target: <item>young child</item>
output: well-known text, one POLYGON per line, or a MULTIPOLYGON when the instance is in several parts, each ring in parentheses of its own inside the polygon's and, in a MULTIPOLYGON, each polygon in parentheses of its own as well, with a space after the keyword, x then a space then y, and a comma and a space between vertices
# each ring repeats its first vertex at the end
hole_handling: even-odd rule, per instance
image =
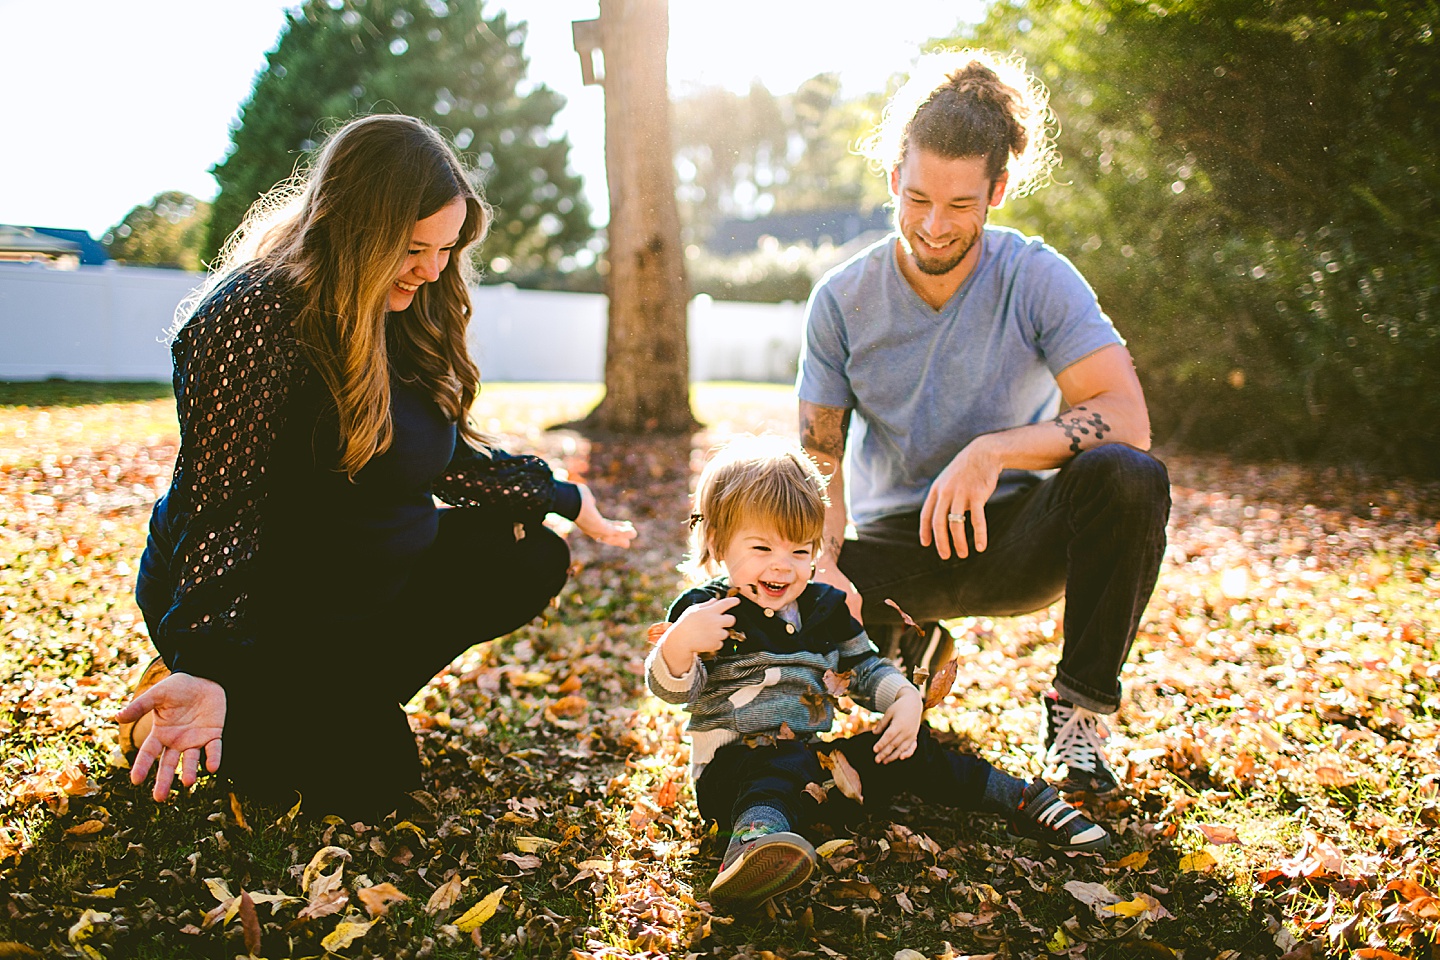
POLYGON ((978 758, 939 746, 924 723, 921 693, 891 664, 880 658, 860 624, 850 615, 842 591, 811 580, 826 506, 823 475, 798 445, 755 437, 732 443, 710 460, 699 481, 691 523, 691 573, 722 574, 681 595, 671 606, 668 626, 647 658, 647 686, 656 696, 687 707, 696 795, 701 816, 731 825, 729 846, 708 895, 716 906, 742 911, 806 882, 815 864, 815 849, 797 832, 818 822, 844 822, 867 810, 884 810, 895 795, 906 791, 928 802, 1008 816, 1011 832, 1069 851, 1098 851, 1109 845, 1108 832, 1084 817, 1041 779, 1025 784, 978 758), (873 731, 827 743, 816 738, 833 726, 833 705, 825 681, 827 671, 849 675, 848 696, 883 715, 873 731), (819 786, 830 779, 819 756, 839 750, 859 776, 863 808, 832 788, 821 802, 819 786))

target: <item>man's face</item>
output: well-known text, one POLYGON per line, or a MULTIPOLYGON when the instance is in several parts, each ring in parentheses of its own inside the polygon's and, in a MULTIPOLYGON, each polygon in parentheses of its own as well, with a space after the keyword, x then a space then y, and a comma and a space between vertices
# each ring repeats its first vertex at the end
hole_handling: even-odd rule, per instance
POLYGON ((981 235, 990 206, 997 206, 1003 197, 1007 174, 992 182, 987 174, 985 159, 981 157, 948 158, 912 145, 901 165, 891 172, 891 188, 896 200, 896 224, 905 252, 914 266, 922 273, 933 276, 944 275, 958 267, 971 252, 981 235))

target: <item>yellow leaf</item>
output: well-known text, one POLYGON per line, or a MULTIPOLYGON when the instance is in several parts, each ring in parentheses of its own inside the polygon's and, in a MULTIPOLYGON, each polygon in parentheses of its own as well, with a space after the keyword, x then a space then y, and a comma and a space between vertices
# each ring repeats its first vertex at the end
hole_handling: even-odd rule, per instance
POLYGON ((502 897, 508 889, 508 886, 502 886, 488 895, 482 900, 463 914, 454 924, 461 933, 468 933, 478 928, 494 915, 502 897))
POLYGON ((419 840, 424 841, 425 837, 424 831, 411 821, 406 820, 398 823, 394 826, 393 830, 397 831, 402 830, 408 830, 414 833, 419 840))
POLYGON ((1057 928, 1054 935, 1046 946, 1047 950, 1051 953, 1058 953, 1064 950, 1069 946, 1071 942, 1062 928, 1057 928))
POLYGON ((244 816, 241 804, 235 793, 231 792, 229 797, 232 813, 236 821, 238 826, 248 832, 253 832, 251 827, 248 824, 244 816))
POLYGON ((841 838, 828 841, 822 844, 817 850, 819 856, 828 858, 837 851, 853 843, 850 839, 841 838))
POLYGON ((1214 856, 1207 852, 1202 851, 1184 856, 1180 861, 1179 868, 1181 872, 1208 872, 1217 866, 1218 862, 1214 856))
POLYGON ((1114 865, 1120 868, 1136 870, 1142 869, 1148 862, 1150 851, 1146 850, 1142 850, 1126 855, 1114 865))
POLYGON ((559 846, 558 842, 547 838, 531 836, 515 836, 514 841, 516 849, 523 853, 529 854, 550 849, 559 846))
POLYGON ((509 683, 513 686, 520 687, 540 687, 551 682, 553 676, 547 672, 533 671, 515 671, 508 674, 509 683))
POLYGON ((100 898, 111 898, 115 897, 118 891, 118 886, 114 886, 96 890, 90 893, 89 896, 100 898))
POLYGON ((89 836, 99 832, 104 829, 105 824, 101 820, 95 819, 91 819, 86 821, 72 826, 65 829, 65 834, 72 836, 89 836))
POLYGON ((226 903, 235 898, 229 889, 226 880, 219 878, 206 878, 204 882, 211 893, 215 897, 218 902, 226 903))
POLYGON ((333 931, 325 936, 321 942, 322 949, 333 952, 346 948, 357 939, 365 935, 377 921, 373 920, 367 922, 341 921, 333 931))
POLYGON ((302 874, 301 887, 302 892, 312 896, 311 888, 313 883, 332 862, 336 860, 350 861, 352 858, 350 853, 342 848, 334 846, 326 846, 316 852, 302 874))
POLYGON ((1145 900, 1137 899, 1106 905, 1102 905, 1101 909, 1119 914, 1131 918, 1145 914, 1149 911, 1149 905, 1145 900))

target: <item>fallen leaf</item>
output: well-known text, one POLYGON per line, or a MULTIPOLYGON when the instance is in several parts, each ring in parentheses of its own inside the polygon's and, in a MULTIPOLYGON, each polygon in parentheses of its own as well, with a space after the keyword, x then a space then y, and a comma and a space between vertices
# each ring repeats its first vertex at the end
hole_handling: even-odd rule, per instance
POLYGON ((823 724, 830 714, 831 706, 831 701, 828 695, 812 690, 808 690, 801 695, 801 702, 807 707, 810 724, 823 724))
POLYGON ((1218 845, 1233 844, 1242 844, 1238 834, 1233 828, 1226 826, 1198 823, 1194 825, 1206 838, 1210 843, 1218 845))
POLYGON ((248 832, 253 832, 251 828, 246 821, 240 801, 234 792, 229 792, 229 800, 232 813, 238 826, 248 832))
POLYGON ((431 895, 425 908, 426 914, 435 914, 449 909, 458 899, 462 890, 462 881, 458 874, 455 874, 437 888, 431 895))
POLYGON ((885 598, 884 603, 897 611, 903 622, 917 631, 922 637, 925 636, 925 632, 896 602, 889 598, 885 598))
POLYGON ((246 891, 242 891, 238 899, 238 914, 241 924, 245 946, 248 954, 253 957, 259 955, 261 947, 261 928, 254 901, 246 891))
POLYGON ((71 836, 92 836, 104 829, 105 825, 103 821, 95 819, 91 819, 65 829, 65 834, 71 836))
POLYGON ((320 918, 338 913, 344 909, 349 903, 349 895, 342 889, 334 889, 322 893, 308 901, 305 907, 300 910, 297 916, 297 921, 306 921, 320 918))
POLYGON ((499 855, 500 860, 511 862, 520 870, 526 872, 536 870, 544 863, 539 857, 532 854, 520 854, 507 852, 499 855))
POLYGON ((461 933, 467 933, 480 927, 494 915, 502 897, 508 889, 508 886, 501 886, 464 913, 454 924, 461 933))
POLYGON ((371 918, 377 918, 383 916, 387 913, 391 903, 409 900, 408 896, 399 890, 390 881, 357 890, 356 895, 371 918))
POLYGON ((547 838, 532 836, 516 836, 513 842, 518 851, 528 854, 551 849, 560 846, 558 842, 547 838))
POLYGON ((321 877, 323 870, 331 864, 337 861, 349 862, 352 858, 351 854, 342 848, 334 846, 326 846, 317 851, 312 857, 303 872, 301 882, 301 890, 313 899, 315 895, 312 891, 312 887, 321 877))
POLYGON ((1208 852, 1202 851, 1186 855, 1180 859, 1178 868, 1182 872, 1208 872, 1218 865, 1216 858, 1208 852))
POLYGON ((567 695, 554 702, 548 709, 554 716, 571 719, 581 716, 588 710, 589 702, 585 697, 577 695, 567 695))
POLYGON ((1082 881, 1072 880, 1064 883, 1064 889, 1074 897, 1094 910, 1097 916, 1104 917, 1103 908, 1119 902, 1123 899, 1115 894, 1102 884, 1082 881))
POLYGON ((836 896, 848 899, 866 899, 877 901, 883 899, 880 891, 868 880, 861 878, 842 878, 833 881, 832 885, 835 891, 836 896))
POLYGON ((335 952, 347 948, 357 939, 364 936, 378 921, 372 920, 367 922, 347 921, 340 922, 333 931, 321 939, 321 947, 328 951, 335 952))
POLYGON ((1151 852, 1147 850, 1140 850, 1127 855, 1112 865, 1116 867, 1134 870, 1139 870, 1146 866, 1151 852))
POLYGON ((1353 785, 1357 780, 1334 766, 1321 766, 1315 769, 1315 777, 1318 784, 1323 787, 1342 789, 1353 785))
POLYGON ((837 851, 853 844, 852 840, 845 838, 833 839, 822 844, 816 849, 816 853, 823 858, 828 858, 837 851))
POLYGON ((804 786, 804 792, 818 803, 824 803, 828 797, 828 788, 812 781, 804 786))

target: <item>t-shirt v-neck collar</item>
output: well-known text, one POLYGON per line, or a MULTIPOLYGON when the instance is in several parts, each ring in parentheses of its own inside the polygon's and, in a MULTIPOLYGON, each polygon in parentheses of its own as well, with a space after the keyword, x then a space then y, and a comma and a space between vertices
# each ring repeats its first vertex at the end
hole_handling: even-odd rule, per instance
POLYGON ((889 261, 889 268, 895 281, 913 298, 913 304, 927 315, 938 318, 956 310, 975 281, 985 262, 987 254, 987 236, 983 229, 979 240, 980 252, 974 267, 962 283, 938 309, 931 306, 929 302, 914 288, 901 270, 898 262, 901 239, 897 233, 890 244, 889 261))

